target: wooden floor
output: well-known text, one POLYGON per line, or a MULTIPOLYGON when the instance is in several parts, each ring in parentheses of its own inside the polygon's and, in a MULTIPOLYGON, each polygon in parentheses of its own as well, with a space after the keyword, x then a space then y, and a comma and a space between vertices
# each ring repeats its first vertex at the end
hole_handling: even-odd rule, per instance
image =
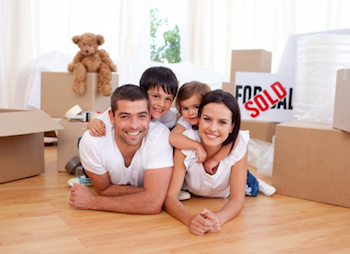
MULTIPOLYGON (((70 191, 66 181, 72 176, 64 172, 56 172, 57 151, 55 146, 45 147, 46 170, 45 174, 21 180, 0 184, 0 253, 137 253, 296 253, 350 253, 350 209, 278 195, 267 197, 259 194, 257 198, 250 197, 246 198, 245 205, 241 213, 238 217, 224 225, 220 233, 211 233, 198 237, 189 233, 187 227, 170 216, 164 211, 157 215, 132 215, 93 211, 85 211, 74 209, 68 205, 70 191)), ((214 211, 220 209, 227 200, 220 199, 193 198, 183 202, 188 209, 194 212, 198 212, 204 207, 214 211)), ((270 183, 271 179, 259 175, 254 168, 250 168, 253 174, 260 177, 270 183)))

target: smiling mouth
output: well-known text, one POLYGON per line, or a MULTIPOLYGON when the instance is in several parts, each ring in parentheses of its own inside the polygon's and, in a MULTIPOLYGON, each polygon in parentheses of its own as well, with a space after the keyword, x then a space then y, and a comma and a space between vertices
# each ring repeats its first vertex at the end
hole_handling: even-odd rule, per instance
POLYGON ((142 131, 133 132, 129 131, 125 133, 131 136, 136 136, 140 134, 141 132, 142 131))
POLYGON ((165 111, 163 110, 154 108, 154 112, 155 111, 159 113, 163 113, 165 111))
POLYGON ((215 139, 219 136, 216 135, 214 135, 207 133, 206 133, 206 136, 210 139, 215 139))

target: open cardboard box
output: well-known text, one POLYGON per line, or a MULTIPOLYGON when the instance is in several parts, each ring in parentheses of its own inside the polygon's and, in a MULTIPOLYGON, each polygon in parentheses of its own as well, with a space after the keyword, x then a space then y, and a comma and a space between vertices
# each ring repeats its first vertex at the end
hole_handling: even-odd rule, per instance
POLYGON ((63 129, 63 126, 61 125, 44 112, 39 110, 31 111, 24 111, 0 109, 0 120, 1 124, 0 129, 0 183, 7 182, 40 174, 45 172, 44 149, 44 132, 63 129))

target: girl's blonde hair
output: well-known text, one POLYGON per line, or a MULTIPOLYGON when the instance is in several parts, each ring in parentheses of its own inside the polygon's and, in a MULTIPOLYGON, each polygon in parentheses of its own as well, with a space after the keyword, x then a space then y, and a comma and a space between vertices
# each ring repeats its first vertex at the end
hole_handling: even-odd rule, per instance
POLYGON ((206 84, 197 81, 194 81, 183 84, 179 89, 176 101, 176 108, 181 115, 181 104, 180 106, 181 101, 187 100, 195 94, 197 94, 201 97, 201 101, 205 95, 211 91, 210 87, 206 84))

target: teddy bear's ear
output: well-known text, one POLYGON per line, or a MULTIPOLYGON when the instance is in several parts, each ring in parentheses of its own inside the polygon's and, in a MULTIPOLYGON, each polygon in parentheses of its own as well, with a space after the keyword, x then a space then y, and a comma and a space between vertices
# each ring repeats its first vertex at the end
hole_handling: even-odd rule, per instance
POLYGON ((102 35, 98 35, 96 36, 96 40, 98 44, 98 45, 102 45, 105 41, 103 36, 102 35))
POLYGON ((75 44, 79 44, 78 43, 82 38, 82 36, 74 36, 72 39, 72 40, 75 44))

